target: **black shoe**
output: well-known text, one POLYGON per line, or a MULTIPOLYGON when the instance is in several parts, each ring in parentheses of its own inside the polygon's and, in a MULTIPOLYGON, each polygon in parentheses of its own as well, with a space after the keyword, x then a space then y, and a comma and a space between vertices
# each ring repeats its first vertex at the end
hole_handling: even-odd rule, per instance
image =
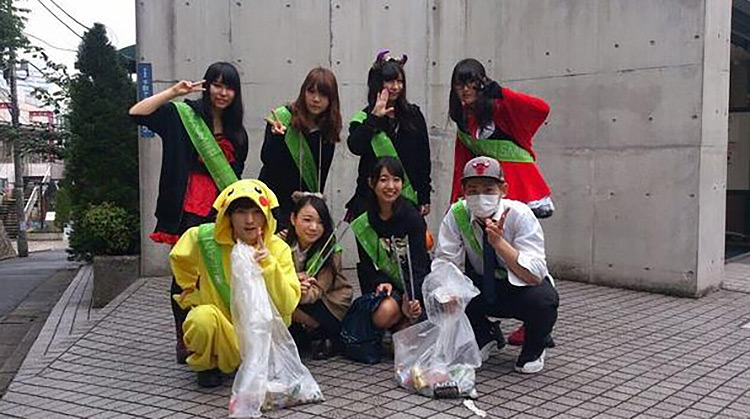
POLYGON ((313 360, 325 360, 330 358, 336 355, 336 350, 335 346, 331 340, 326 338, 322 340, 318 341, 313 345, 312 356, 313 360))
POLYGON ((548 348, 555 348, 556 345, 551 335, 548 335, 545 340, 545 347, 548 348))
POLYGON ((497 349, 500 350, 506 346, 506 342, 503 333, 501 329, 501 323, 498 321, 492 323, 490 332, 490 336, 497 342, 497 349))
POLYGON ((218 369, 212 369, 210 370, 201 371, 197 373, 198 376, 197 381, 199 386, 203 388, 214 388, 222 385, 223 381, 223 377, 221 373, 218 369))
POLYGON ((183 342, 179 341, 176 345, 176 360, 178 364, 186 364, 186 360, 187 358, 190 354, 190 352, 186 347, 183 342))

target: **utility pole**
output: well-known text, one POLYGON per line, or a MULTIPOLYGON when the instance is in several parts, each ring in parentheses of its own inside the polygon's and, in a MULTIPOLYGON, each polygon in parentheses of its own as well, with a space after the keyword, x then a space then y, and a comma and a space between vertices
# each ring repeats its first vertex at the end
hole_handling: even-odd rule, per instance
POLYGON ((18 104, 17 92, 15 51, 11 51, 10 58, 8 63, 9 69, 9 78, 11 102, 11 123, 16 136, 12 144, 15 176, 15 185, 13 194, 16 200, 16 209, 19 226, 17 241, 17 252, 19 257, 28 257, 28 246, 26 234, 26 224, 24 210, 24 193, 23 164, 19 145, 20 135, 20 127, 19 118, 20 112, 18 104))

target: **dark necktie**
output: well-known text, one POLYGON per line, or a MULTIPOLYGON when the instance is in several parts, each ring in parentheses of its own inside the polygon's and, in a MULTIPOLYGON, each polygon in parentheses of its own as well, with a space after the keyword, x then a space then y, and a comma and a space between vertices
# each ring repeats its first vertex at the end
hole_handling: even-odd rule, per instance
POLYGON ((483 264, 482 287, 481 293, 486 303, 493 304, 497 302, 498 296, 497 280, 495 277, 495 271, 498 265, 494 248, 489 243, 486 231, 483 230, 483 239, 482 243, 483 253, 483 264))

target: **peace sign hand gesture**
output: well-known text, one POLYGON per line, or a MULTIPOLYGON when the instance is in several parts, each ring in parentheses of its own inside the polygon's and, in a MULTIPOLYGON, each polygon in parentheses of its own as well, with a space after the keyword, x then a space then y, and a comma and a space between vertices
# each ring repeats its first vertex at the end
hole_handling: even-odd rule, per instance
POLYGON ((268 117, 264 118, 267 123, 271 125, 271 130, 273 134, 278 135, 282 135, 286 133, 286 128, 281 122, 279 118, 274 109, 271 109, 271 115, 273 116, 273 120, 268 117))
POLYGON ((497 222, 494 222, 489 218, 485 220, 485 229, 487 233, 487 237, 489 242, 495 249, 499 249, 500 243, 504 240, 503 233, 504 225, 508 214, 511 208, 506 208, 497 222))
POLYGON ((392 118, 395 116, 395 109, 392 107, 387 107, 388 105, 389 94, 387 89, 383 89, 377 96, 377 99, 372 111, 372 114, 377 117, 388 116, 392 118))
POLYGON ((205 89, 203 86, 205 80, 201 80, 193 82, 186 80, 181 80, 170 88, 172 92, 174 97, 178 97, 186 95, 191 93, 204 91, 205 89))

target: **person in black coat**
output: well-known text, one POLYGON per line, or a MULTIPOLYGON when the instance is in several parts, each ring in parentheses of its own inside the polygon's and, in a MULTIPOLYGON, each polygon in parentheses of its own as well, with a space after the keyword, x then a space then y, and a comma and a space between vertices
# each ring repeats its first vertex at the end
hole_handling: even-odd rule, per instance
POLYGON ((401 196, 404 172, 403 167, 396 158, 387 156, 377 160, 368 177, 369 192, 368 209, 350 224, 358 243, 359 259, 357 270, 362 294, 375 293, 383 293, 387 296, 372 315, 373 324, 380 329, 401 328, 408 324, 407 320, 415 320, 422 315, 422 285, 424 278, 430 271, 430 262, 425 243, 426 225, 424 219, 413 204, 401 196))
POLYGON ((262 167, 258 178, 274 191, 279 201, 279 207, 273 212, 278 222, 277 231, 288 230, 293 206, 292 194, 296 191, 323 193, 333 157, 335 144, 340 141, 341 120, 337 82, 334 74, 328 69, 317 67, 309 72, 300 89, 299 95, 295 102, 276 109, 266 118, 267 124, 261 154, 262 167))
MULTIPOLYGON (((212 205, 220 191, 195 147, 184 125, 173 100, 191 93, 202 92, 201 99, 184 101, 203 121, 213 134, 216 141, 237 178, 241 178, 248 152, 248 137, 243 124, 243 108, 239 73, 231 63, 217 62, 209 66, 202 80, 194 82, 183 80, 157 94, 142 100, 129 109, 129 113, 135 122, 156 132, 162 140, 162 161, 156 210, 157 225, 150 238, 156 242, 174 245, 182 234, 191 227, 214 220, 215 216, 212 205)), ((182 339, 182 324, 187 313, 170 298, 177 332, 177 361, 183 364, 188 354, 182 339)), ((180 294, 182 290, 173 279, 169 295, 180 294)))
POLYGON ((384 154, 376 152, 375 139, 380 134, 385 134, 392 144, 395 153, 394 157, 400 160, 405 170, 404 187, 404 197, 413 202, 423 216, 430 213, 431 173, 430 146, 425 119, 418 106, 408 102, 404 66, 407 60, 406 56, 396 59, 389 56, 387 51, 382 51, 368 73, 368 105, 353 118, 350 124, 347 144, 351 152, 359 157, 357 184, 355 192, 346 205, 347 210, 347 219, 352 220, 365 211, 368 191, 367 179, 374 164, 384 154))

